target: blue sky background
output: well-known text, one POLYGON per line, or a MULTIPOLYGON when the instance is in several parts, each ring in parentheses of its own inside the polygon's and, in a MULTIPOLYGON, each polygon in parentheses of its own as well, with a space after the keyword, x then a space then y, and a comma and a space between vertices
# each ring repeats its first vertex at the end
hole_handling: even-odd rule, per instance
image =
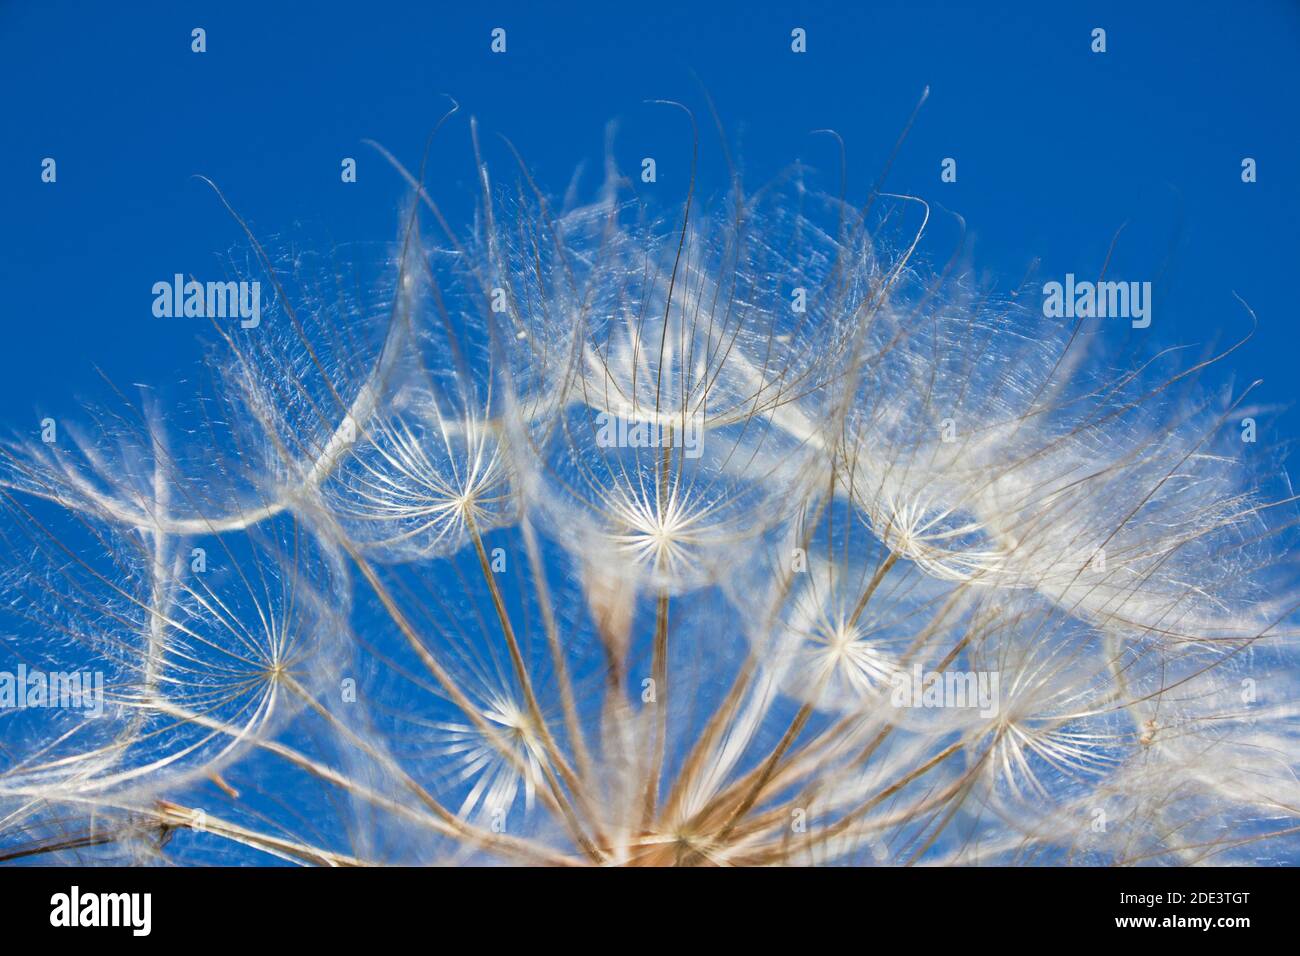
MULTIPOLYGON (((153 318, 150 286, 178 271, 217 279, 215 257, 240 242, 237 227, 194 173, 213 178, 261 236, 306 231, 344 243, 392 239, 402 184, 362 139, 374 137, 412 165, 450 93, 491 132, 505 133, 519 147, 543 188, 560 194, 579 161, 598 172, 605 121, 620 119, 620 157, 630 169, 643 154, 660 157, 659 189, 684 191, 689 144, 682 115, 642 101, 674 97, 695 106, 704 125, 702 183, 707 194, 724 186, 724 171, 693 71, 714 98, 751 188, 799 158, 834 172, 832 141, 807 132, 833 126, 849 144, 850 191, 864 197, 925 85, 932 92, 888 182, 963 214, 974 238, 974 265, 1009 290, 1038 256, 1045 276, 1096 274, 1115 229, 1129 221, 1110 275, 1146 279, 1165 269, 1153 330, 1162 343, 1200 343, 1242 334, 1250 324, 1230 293, 1238 291, 1260 315, 1259 332, 1230 368, 1240 382, 1262 376, 1261 401, 1286 404, 1296 397, 1294 271, 1300 259, 1300 126, 1295 116, 1300 79, 1300 5, 1284 0, 1232 4, 1186 3, 966 4, 948 2, 774 3, 657 1, 653 4, 443 3, 9 3, 0 4, 0 68, 5 94, 0 173, 4 345, 0 350, 0 425, 32 431, 40 413, 71 414, 73 397, 97 395, 96 363, 116 382, 161 385, 191 371, 207 323, 153 318), (341 184, 338 164, 345 155, 360 159, 359 183, 341 184), (498 25, 509 30, 506 56, 489 52, 489 32, 498 25), (939 182, 940 160, 958 158, 958 183, 939 182), (1239 181, 1243 156, 1258 159, 1259 183, 1239 181), (808 54, 790 52, 790 29, 808 30, 808 54), (58 183, 40 183, 40 161, 57 158, 58 183), (190 29, 207 29, 208 53, 190 52, 190 29), (1090 53, 1090 30, 1108 31, 1108 53, 1090 53)), ((464 122, 443 140, 430 181, 453 213, 469 210, 469 152, 464 122)), ((1261 420, 1260 445, 1274 447, 1296 431, 1286 416, 1261 420)), ((951 245, 927 250, 942 261, 951 245)))

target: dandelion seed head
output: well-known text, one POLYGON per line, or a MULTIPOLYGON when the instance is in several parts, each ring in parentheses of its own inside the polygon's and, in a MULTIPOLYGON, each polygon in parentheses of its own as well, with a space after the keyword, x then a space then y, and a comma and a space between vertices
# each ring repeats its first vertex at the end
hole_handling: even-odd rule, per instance
POLYGON ((254 852, 296 862, 710 865, 1086 862, 1111 864, 1296 859, 1294 493, 1244 456, 1224 427, 1245 395, 1207 390, 1200 379, 1232 350, 1190 369, 1181 351, 1108 350, 1106 330, 1058 325, 974 279, 962 260, 927 262, 938 213, 921 197, 879 192, 853 201, 800 165, 751 193, 737 179, 715 200, 695 188, 664 207, 633 193, 610 157, 594 199, 576 184, 553 200, 512 145, 498 163, 469 123, 477 212, 463 225, 444 213, 434 185, 452 108, 415 171, 378 146, 409 196, 386 248, 313 253, 257 239, 232 264, 276 289, 259 335, 220 336, 213 393, 183 408, 99 411, 56 444, 9 441, 0 460, 5 646, 35 665, 79 664, 105 675, 107 714, 7 709, 0 786, 2 846, 68 856, 55 839, 73 819, 118 859, 215 862, 254 852), (993 699, 950 700, 960 687, 993 699))

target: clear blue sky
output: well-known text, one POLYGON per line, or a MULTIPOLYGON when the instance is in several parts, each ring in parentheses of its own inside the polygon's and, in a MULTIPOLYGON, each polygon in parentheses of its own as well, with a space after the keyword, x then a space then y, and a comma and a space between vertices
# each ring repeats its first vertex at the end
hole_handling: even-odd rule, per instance
MULTIPOLYGON (((852 3, 679 2, 580 4, 561 14, 554 3, 72 3, 49 1, 0 5, 0 72, 5 90, 0 175, 4 347, 0 349, 0 426, 31 430, 39 413, 71 414, 75 396, 99 396, 95 363, 117 382, 162 385, 189 373, 204 323, 154 319, 150 286, 178 271, 213 277, 214 256, 239 243, 236 226, 194 174, 212 177, 259 233, 328 236, 341 243, 386 241, 394 235, 401 183, 360 140, 374 137, 411 163, 449 95, 519 147, 544 189, 561 193, 579 161, 598 172, 605 121, 621 120, 620 157, 631 168, 642 154, 660 156, 660 189, 681 192, 689 146, 681 115, 643 104, 648 97, 684 99, 704 115, 701 84, 713 97, 752 187, 797 158, 834 170, 832 142, 808 131, 833 126, 849 144, 850 189, 865 194, 924 86, 933 91, 888 181, 962 214, 975 238, 974 263, 1008 289, 1039 256, 1044 274, 1096 273, 1115 229, 1128 220, 1112 274, 1146 279, 1164 270, 1155 330, 1163 343, 1200 343, 1241 334, 1249 324, 1230 294, 1238 291, 1259 313, 1261 329, 1229 370, 1242 382, 1262 376, 1261 400, 1287 405, 1296 395, 1294 271, 1300 259, 1300 122, 1300 5, 1282 0, 1230 3, 957 4, 947 0, 852 3), (360 159, 359 183, 342 185, 338 165, 345 155, 360 159), (939 163, 947 155, 959 160, 958 183, 940 184, 939 163), (56 185, 40 183, 40 162, 49 155, 59 163, 56 185), (1244 156, 1258 159, 1259 183, 1239 181, 1244 156), (790 53, 790 30, 807 29, 808 54, 790 53), (508 54, 491 54, 489 32, 507 29, 508 54), (1108 52, 1090 53, 1090 30, 1107 29, 1108 52), (207 29, 207 54, 189 51, 193 27, 207 29)), ((431 178, 453 211, 467 210, 469 155, 463 122, 444 143, 431 178)), ((724 183, 719 154, 705 126, 703 185, 715 191, 724 183)), ((1262 420, 1260 442, 1274 445, 1297 432, 1287 416, 1262 420)))

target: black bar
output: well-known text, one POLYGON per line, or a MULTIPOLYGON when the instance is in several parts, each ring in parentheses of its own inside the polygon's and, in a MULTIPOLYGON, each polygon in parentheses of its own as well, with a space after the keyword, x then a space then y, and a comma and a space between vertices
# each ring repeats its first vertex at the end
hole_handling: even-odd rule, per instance
POLYGON ((330 946, 408 939, 417 949, 538 942, 561 949, 594 941, 701 944, 711 938, 731 948, 746 938, 762 940, 778 932, 827 940, 844 935, 855 950, 890 938, 958 944, 1003 939, 1070 941, 1101 939, 1181 940, 1195 934, 1229 943, 1255 931, 1285 931, 1295 923, 1295 873, 1287 869, 858 869, 635 871, 630 870, 418 869, 336 870, 0 867, 0 909, 7 938, 89 939, 96 935, 129 945, 146 939, 172 944, 212 946, 256 941, 330 946), (101 908, 99 894, 149 894, 148 936, 135 933, 143 925, 143 896, 132 911, 120 897, 103 909, 122 912, 118 927, 53 926, 62 894, 70 908, 73 885, 86 915, 101 908))

